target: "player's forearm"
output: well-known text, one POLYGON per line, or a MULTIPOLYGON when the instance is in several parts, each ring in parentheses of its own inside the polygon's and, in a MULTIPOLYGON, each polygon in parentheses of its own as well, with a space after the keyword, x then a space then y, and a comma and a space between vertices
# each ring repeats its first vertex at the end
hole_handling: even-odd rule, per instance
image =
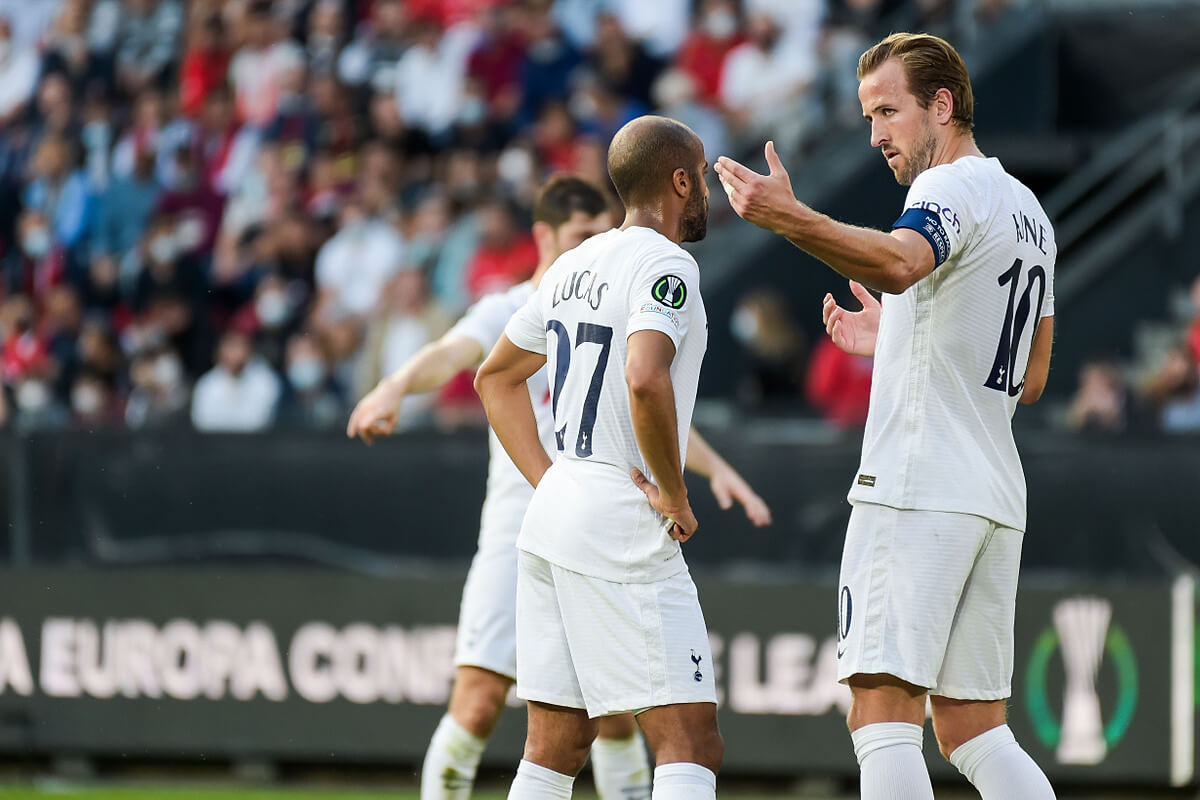
POLYGON ((680 462, 674 393, 669 374, 630 382, 630 406, 635 436, 640 450, 662 494, 673 503, 683 502, 687 495, 680 462))
POLYGON ((500 376, 484 376, 476 380, 476 387, 482 400, 490 424, 511 459, 531 485, 536 487, 552 462, 541 444, 534 412, 528 389, 524 380, 515 383, 500 376))
POLYGON ((896 237, 881 231, 853 226, 837 221, 797 202, 795 208, 786 215, 777 232, 784 236, 796 246, 827 264, 842 275, 875 290, 894 294, 904 292, 912 282, 918 266, 911 263, 910 255, 896 237))
POLYGON ((461 371, 477 366, 484 355, 483 349, 476 340, 465 337, 455 336, 442 338, 423 347, 407 362, 390 376, 384 379, 390 386, 404 394, 421 394, 439 389, 461 371))
POLYGON ((693 426, 689 432, 689 437, 686 455, 685 469, 710 480, 717 471, 729 466, 714 449, 702 437, 693 426))

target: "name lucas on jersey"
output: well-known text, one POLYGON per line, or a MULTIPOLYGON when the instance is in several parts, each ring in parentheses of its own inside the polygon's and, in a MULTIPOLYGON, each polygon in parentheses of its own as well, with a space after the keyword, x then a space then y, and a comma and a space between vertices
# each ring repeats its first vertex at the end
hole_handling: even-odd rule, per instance
POLYGON ((598 283, 598 273, 594 273, 590 270, 584 270, 580 272, 574 272, 562 280, 556 285, 552 295, 552 309, 562 302, 574 299, 585 300, 593 310, 598 310, 602 301, 604 292, 610 285, 605 282, 598 283))

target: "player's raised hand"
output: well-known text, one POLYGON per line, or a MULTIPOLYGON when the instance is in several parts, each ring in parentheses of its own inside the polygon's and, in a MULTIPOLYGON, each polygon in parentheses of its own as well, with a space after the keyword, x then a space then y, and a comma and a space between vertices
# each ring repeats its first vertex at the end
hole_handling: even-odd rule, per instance
POLYGON ((385 380, 361 399, 352 412, 347 427, 347 438, 359 437, 368 445, 372 444, 375 438, 391 434, 397 425, 400 408, 405 393, 398 390, 385 380))
POLYGON ((777 233, 783 233, 783 226, 797 202, 788 173, 777 154, 773 142, 768 141, 765 146, 765 153, 769 171, 768 175, 762 175, 725 156, 718 158, 715 170, 735 212, 744 219, 758 226, 777 233))
POLYGON ((870 357, 874 355, 880 319, 881 303, 861 284, 852 280, 848 282, 852 293, 861 303, 863 307, 861 311, 853 312, 837 305, 832 295, 827 293, 823 300, 823 319, 827 332, 836 346, 840 349, 850 354, 870 357))
POLYGON ((763 499, 757 495, 745 480, 732 468, 715 471, 710 480, 710 487, 721 509, 728 510, 736 502, 742 505, 748 518, 755 527, 763 527, 772 523, 771 511, 763 499))
POLYGON ((679 505, 669 503, 663 496, 658 486, 653 483, 638 468, 632 468, 630 474, 633 481, 646 495, 651 506, 657 511, 673 523, 668 534, 671 538, 681 542, 687 541, 695 532, 698 527, 698 523, 686 499, 679 505))

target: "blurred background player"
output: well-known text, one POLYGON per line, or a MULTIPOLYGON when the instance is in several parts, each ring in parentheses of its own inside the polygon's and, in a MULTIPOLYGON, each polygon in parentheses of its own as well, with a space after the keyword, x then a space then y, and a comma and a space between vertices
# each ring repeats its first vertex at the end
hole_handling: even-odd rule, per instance
POLYGON ((1053 337, 1055 242, 1051 224, 1033 193, 980 151, 973 138, 973 92, 965 64, 950 43, 928 34, 892 34, 864 53, 858 64, 859 97, 872 137, 901 185, 910 186, 904 211, 889 234, 836 222, 798 202, 771 142, 765 147, 770 174, 763 177, 724 157, 716 167, 734 208, 745 219, 784 236, 852 280, 885 293, 881 308, 856 282, 850 285, 865 307, 853 316, 825 296, 825 325, 836 344, 851 353, 875 356, 870 406, 859 473, 848 497, 853 505, 839 579, 838 677, 852 688, 853 700, 848 721, 861 774, 863 800, 932 800, 933 794, 921 749, 927 694, 931 696, 934 727, 941 751, 987 800, 1050 800, 1055 794, 1041 769, 1017 743, 1006 723, 1005 701, 1011 695, 1016 591, 1026 513, 1026 484, 1010 425, 1017 403, 1036 403, 1046 385, 1053 337))
MULTIPOLYGON (((495 727, 516 674, 515 657, 516 537, 533 489, 512 464, 493 433, 486 495, 477 550, 464 587, 455 660, 456 674, 448 711, 433 736, 422 771, 422 800, 467 798, 470 794, 475 773, 487 740, 495 727)), ((499 338, 511 315, 526 302, 555 258, 612 225, 606 195, 592 183, 574 176, 557 176, 547 183, 536 200, 533 233, 538 249, 538 266, 530 281, 481 298, 452 330, 425 348, 361 400, 350 418, 347 433, 368 442, 394 431, 405 396, 437 390, 463 370, 475 368, 499 338)), ((649 795, 649 770, 642 742, 631 715, 606 718, 592 750, 594 776, 600 797, 632 800, 649 795)), ((771 519, 768 508, 739 475, 693 431, 688 467, 708 477, 721 508, 729 508, 734 499, 743 504, 753 523, 764 526, 771 519)), ((548 452, 555 450, 549 390, 543 371, 531 383, 530 398, 538 412, 540 436, 548 452)))
POLYGON ((707 630, 696 591, 679 545, 697 530, 681 472, 690 455, 687 446, 700 369, 707 345, 707 322, 695 259, 678 245, 703 239, 707 230, 708 194, 703 144, 685 124, 647 115, 622 126, 609 148, 608 169, 627 211, 623 227, 599 234, 555 262, 539 288, 513 317, 475 380, 497 438, 535 489, 519 535, 517 603, 518 695, 530 704, 525 752, 507 797, 513 800, 569 798, 602 719, 633 711, 656 758, 654 800, 701 800, 713 798, 724 746, 717 727, 715 679, 707 630), (540 441, 527 383, 549 363, 557 454, 553 462, 540 441))

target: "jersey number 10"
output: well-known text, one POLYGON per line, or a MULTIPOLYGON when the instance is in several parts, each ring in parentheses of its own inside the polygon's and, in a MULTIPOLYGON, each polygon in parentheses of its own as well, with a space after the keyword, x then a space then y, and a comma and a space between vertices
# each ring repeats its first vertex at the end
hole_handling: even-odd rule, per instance
MULTIPOLYGON (((575 450, 576 457, 584 458, 591 457, 593 450, 592 434, 596 421, 597 409, 612 340, 613 331, 611 327, 584 322, 579 322, 576 333, 575 348, 587 343, 600 344, 600 353, 584 400, 575 450)), ((556 353, 552 392, 552 412, 556 421, 559 397, 569 372, 573 347, 566 327, 559 320, 548 320, 547 331, 556 334, 556 353)), ((565 423, 562 428, 554 432, 558 451, 564 450, 564 440, 567 427, 565 423)))
POLYGON ((1010 269, 998 277, 999 286, 1010 285, 1006 314, 993 365, 985 386, 993 390, 1004 391, 1011 397, 1019 396, 1024 386, 1024 377, 1018 385, 1013 383, 1020 339, 1031 315, 1032 295, 1036 280, 1038 289, 1037 307, 1034 317, 1034 330, 1040 317, 1046 290, 1046 275, 1043 266, 1031 266, 1026 274, 1027 284, 1018 304, 1017 295, 1023 263, 1019 257, 1010 269))

